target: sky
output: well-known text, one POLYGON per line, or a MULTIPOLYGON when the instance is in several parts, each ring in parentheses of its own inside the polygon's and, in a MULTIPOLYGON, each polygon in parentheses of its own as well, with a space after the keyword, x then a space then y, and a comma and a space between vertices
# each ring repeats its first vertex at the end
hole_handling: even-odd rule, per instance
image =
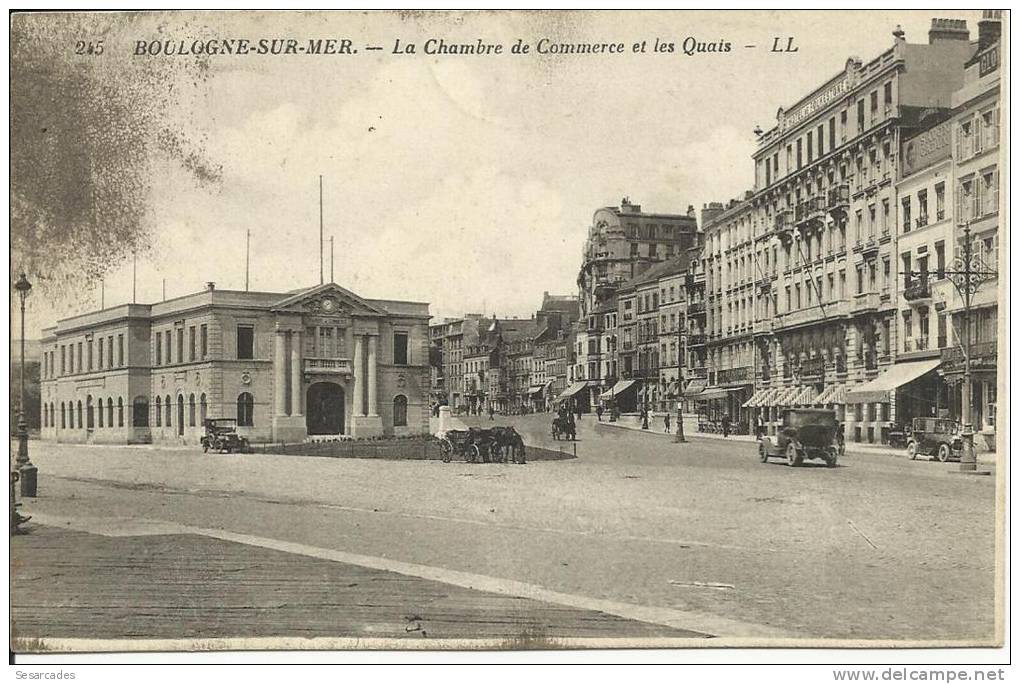
MULTIPOLYGON (((165 105, 223 170, 219 184, 201 187, 172 161, 154 158, 150 211, 156 238, 152 251, 137 262, 137 300, 145 303, 169 298, 200 290, 208 280, 225 289, 244 289, 246 232, 251 231, 250 289, 284 291, 319 283, 319 175, 323 177, 322 212, 326 239, 325 276, 329 279, 328 237, 335 238, 335 282, 365 297, 430 302, 433 317, 475 313, 528 316, 540 305, 542 293, 575 294, 583 244, 594 211, 627 196, 648 211, 676 213, 739 195, 753 184, 754 127, 771 128, 778 107, 788 106, 841 70, 850 55, 868 60, 891 46, 894 27, 902 25, 908 42, 925 42, 932 16, 966 18, 973 38, 980 12, 939 10, 927 12, 782 12, 358 13, 170 14, 109 17, 105 40, 111 68, 132 69, 133 60, 191 59, 131 56, 137 40, 215 38, 350 38, 360 53, 346 56, 215 56, 204 82, 181 82, 165 105), (449 42, 530 43, 620 42, 627 51, 611 55, 427 55, 420 53, 428 37, 449 42), (681 44, 688 37, 701 44, 730 42, 732 51, 683 54, 681 44), (798 53, 769 53, 773 39, 792 37, 798 53), (394 40, 417 45, 418 54, 392 54, 394 40), (652 53, 655 40, 675 44, 675 52, 652 53), (646 40, 647 52, 634 54, 632 46, 646 40)), ((86 307, 50 298, 31 302, 26 336, 86 307)), ((131 301, 132 271, 130 260, 104 279, 105 306, 131 301)), ((91 306, 100 305, 98 283, 91 306)))

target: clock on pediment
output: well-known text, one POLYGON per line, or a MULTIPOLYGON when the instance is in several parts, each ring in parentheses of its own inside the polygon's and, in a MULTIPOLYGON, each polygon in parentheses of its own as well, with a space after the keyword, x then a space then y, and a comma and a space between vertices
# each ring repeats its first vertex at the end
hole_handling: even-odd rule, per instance
POLYGON ((329 296, 322 298, 320 303, 322 311, 326 313, 333 313, 340 309, 340 305, 336 298, 329 296))

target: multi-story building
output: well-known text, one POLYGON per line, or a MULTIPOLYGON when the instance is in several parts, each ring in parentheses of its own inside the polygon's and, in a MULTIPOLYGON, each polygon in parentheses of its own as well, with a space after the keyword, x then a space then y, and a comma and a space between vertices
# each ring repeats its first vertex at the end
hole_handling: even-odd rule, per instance
POLYGON ((707 387, 694 397, 696 402, 703 405, 701 412, 711 419, 720 420, 728 414, 737 432, 747 425, 744 405, 752 396, 755 379, 754 326, 756 309, 767 294, 763 289, 772 257, 759 239, 755 241, 753 231, 755 209, 748 196, 730 201, 725 207, 717 204, 707 206, 707 219, 702 222, 705 244, 703 252, 707 309, 705 320, 707 333, 706 350, 707 387))
POLYGON ((947 334, 955 334, 955 343, 943 351, 940 371, 949 387, 949 402, 952 415, 963 416, 963 358, 966 336, 969 330, 972 374, 973 378, 969 405, 970 415, 963 418, 983 434, 989 446, 994 444, 997 397, 997 336, 1001 329, 998 314, 998 279, 994 275, 1004 263, 999 254, 1000 213, 999 193, 1001 72, 1000 68, 1001 34, 1001 11, 986 11, 978 27, 978 46, 965 68, 962 87, 952 95, 953 116, 952 121, 954 167, 953 193, 958 217, 946 236, 954 269, 960 269, 968 238, 981 283, 973 295, 969 320, 964 309, 965 301, 949 279, 932 285, 932 297, 941 318, 950 317, 947 334))
POLYGON ((621 285, 659 262, 671 259, 697 244, 697 220, 692 206, 685 215, 642 212, 641 207, 624 197, 619 207, 602 207, 595 212, 584 247, 581 266, 577 280, 580 304, 580 322, 575 331, 577 358, 574 366, 575 382, 572 386, 571 398, 585 407, 593 406, 611 385, 603 373, 615 365, 615 351, 607 351, 607 344, 615 346, 615 335, 605 329, 606 315, 612 311, 616 292, 621 285))
MULTIPOLYGON (((868 390, 855 398, 846 391, 891 370, 897 308, 893 295, 897 199, 894 185, 902 163, 897 153, 904 138, 917 130, 925 112, 949 106, 952 93, 963 85, 963 65, 973 53, 965 21, 933 18, 927 44, 908 43, 902 29, 894 32, 893 46, 867 63, 851 57, 843 70, 791 106, 779 109, 776 126, 760 135, 755 161, 755 187, 749 202, 754 211, 750 226, 752 251, 766 273, 773 267, 777 276, 769 278, 770 295, 753 312, 752 331, 756 322, 771 320, 772 329, 757 346, 758 366, 769 368, 769 374, 745 406, 765 411, 773 429, 782 406, 815 405, 835 406, 849 439, 874 442, 881 441, 896 418, 892 394, 868 390), (770 254, 770 269, 764 269, 765 254, 770 254)), ((923 366, 892 370, 896 377, 884 378, 898 386, 923 366)))
POLYGON ((198 444, 205 418, 236 418, 239 433, 254 441, 296 441, 312 436, 370 436, 428 432, 429 358, 428 304, 365 299, 332 283, 286 293, 217 290, 211 282, 205 291, 149 305, 129 304, 64 319, 45 331, 41 349, 49 357, 47 377, 42 382, 42 402, 48 418, 42 438, 70 442, 160 442, 198 444))
POLYGON ((469 346, 477 343, 479 332, 479 324, 483 319, 482 314, 465 314, 463 318, 448 318, 430 326, 430 341, 442 354, 442 372, 437 374, 443 379, 442 391, 447 402, 456 409, 461 410, 469 403, 464 384, 466 375, 464 359, 465 349, 469 346))

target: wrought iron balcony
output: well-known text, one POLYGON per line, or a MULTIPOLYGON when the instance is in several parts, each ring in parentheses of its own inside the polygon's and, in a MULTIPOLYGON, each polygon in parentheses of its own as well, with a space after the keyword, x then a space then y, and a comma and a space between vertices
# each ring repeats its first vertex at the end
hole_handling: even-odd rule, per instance
POLYGON ((776 213, 774 226, 776 233, 781 237, 789 237, 792 235, 792 231, 794 220, 794 215, 792 211, 788 210, 783 210, 776 213))
POLYGON ((725 384, 741 382, 753 382, 754 378, 754 370, 753 365, 719 370, 717 374, 717 382, 720 384, 725 384))
POLYGON ((801 379, 814 378, 820 378, 824 376, 825 364, 823 357, 819 356, 802 360, 800 366, 799 375, 801 379))
POLYGON ((905 301, 915 303, 921 303, 931 301, 931 291, 929 279, 925 277, 912 279, 904 289, 903 294, 905 301))
POLYGON ((704 302, 692 302, 688 304, 687 311, 688 315, 696 315, 705 313, 705 306, 704 302))
POLYGON ((343 374, 348 375, 353 374, 353 367, 350 359, 340 358, 309 358, 307 356, 304 360, 304 373, 331 374, 343 374))
POLYGON ((706 341, 706 336, 703 334, 693 334, 688 336, 687 341, 688 346, 701 346, 705 345, 706 341))
POLYGON ((826 200, 827 208, 830 212, 844 215, 848 212, 850 193, 848 184, 844 183, 835 186, 829 189, 826 195, 826 200))

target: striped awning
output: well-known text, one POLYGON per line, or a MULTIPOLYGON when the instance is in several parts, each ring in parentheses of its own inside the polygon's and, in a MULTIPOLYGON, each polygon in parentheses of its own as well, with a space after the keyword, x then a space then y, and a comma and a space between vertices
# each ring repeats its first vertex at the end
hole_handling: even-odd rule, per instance
POLYGON ((765 402, 768 397, 774 390, 767 388, 756 390, 754 393, 747 401, 742 404, 743 407, 757 407, 767 405, 765 402))
POLYGON ((792 386, 794 387, 780 388, 772 401, 772 405, 779 407, 785 407, 792 406, 792 398, 802 389, 798 386, 792 386))
POLYGON ((832 385, 824 389, 814 400, 813 404, 819 406, 824 406, 843 403, 846 395, 846 386, 841 384, 832 385))
POLYGON ((790 405, 797 406, 811 406, 814 402, 817 393, 814 388, 815 387, 809 385, 801 387, 792 400, 790 405))

